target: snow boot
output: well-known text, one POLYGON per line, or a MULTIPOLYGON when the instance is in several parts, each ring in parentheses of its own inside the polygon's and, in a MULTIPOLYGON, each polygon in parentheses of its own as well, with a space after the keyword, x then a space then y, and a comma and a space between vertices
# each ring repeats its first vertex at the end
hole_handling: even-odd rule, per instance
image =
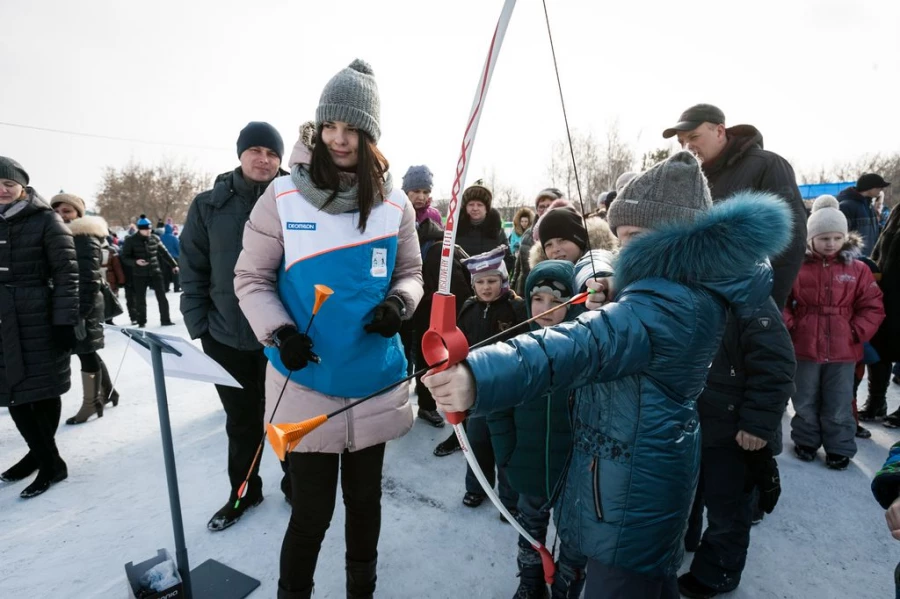
POLYGON ((528 549, 520 548, 517 562, 519 573, 520 582, 512 599, 549 599, 550 595, 545 584, 540 556, 532 549, 528 549))
POLYGON ((66 425, 80 424, 85 422, 95 413, 100 419, 103 415, 103 410, 104 404, 100 395, 100 372, 82 372, 83 394, 83 402, 81 407, 75 415, 66 420, 66 425))
POLYGON ((311 599, 315 587, 313 584, 308 590, 302 591, 286 591, 280 588, 278 589, 277 594, 277 599, 311 599))
POLYGON ((242 516, 245 511, 258 505, 263 501, 264 498, 260 491, 255 492, 249 491, 235 508, 236 498, 232 498, 219 510, 214 515, 207 524, 208 531, 217 532, 225 529, 236 523, 242 516))
POLYGON ((817 452, 817 449, 811 447, 799 445, 795 445, 794 450, 795 454, 801 461, 808 462, 815 460, 817 452))
POLYGON ((885 427, 890 428, 900 428, 900 408, 885 417, 884 421, 882 423, 885 427))
POLYGON ((551 586, 551 599, 580 599, 586 580, 586 572, 584 568, 575 568, 558 561, 556 564, 556 573, 553 584, 551 586))
MULTIPOLYGON (((871 438, 872 434, 867 428, 861 426, 861 425, 857 424, 855 435, 855 437, 863 439, 867 439, 871 438)), ((860 420, 863 420, 861 412, 860 414, 860 420)))
POLYGON ((442 428, 445 426, 445 422, 437 410, 425 410, 419 407, 417 414, 418 418, 422 419, 435 428, 442 428))
POLYGON ((435 456, 442 457, 446 456, 461 450, 461 446, 454 430, 448 439, 438 444, 433 453, 435 456))
POLYGON ((0 475, 0 481, 7 482, 13 482, 21 480, 31 475, 34 471, 38 469, 38 460, 30 450, 21 460, 0 475))
POLYGON ((119 395, 116 389, 115 389, 106 364, 101 359, 101 371, 100 394, 104 405, 111 403, 114 407, 118 405, 119 401, 119 395))
POLYGON ((20 493, 20 497, 24 499, 28 499, 42 494, 49 489, 51 485, 62 481, 67 478, 67 465, 61 458, 56 457, 51 467, 41 468, 38 472, 36 479, 20 493))
POLYGON ((347 599, 373 599, 377 578, 376 572, 377 560, 378 559, 366 562, 358 562, 346 559, 346 581, 347 599))
POLYGON ((465 506, 472 508, 478 507, 482 504, 486 497, 484 494, 467 492, 464 495, 462 502, 465 506))
POLYGON ((719 595, 719 592, 697 580, 692 573, 688 572, 678 578, 678 584, 679 592, 685 597, 693 599, 711 599, 719 595))
POLYGON ((829 469, 838 470, 846 470, 849 465, 850 461, 849 457, 830 453, 826 455, 826 465, 829 469))

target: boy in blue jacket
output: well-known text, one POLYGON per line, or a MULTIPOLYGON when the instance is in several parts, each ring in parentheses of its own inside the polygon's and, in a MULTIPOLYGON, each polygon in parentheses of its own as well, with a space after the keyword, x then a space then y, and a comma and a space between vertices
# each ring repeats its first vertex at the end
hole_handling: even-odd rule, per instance
POLYGON ((790 240, 791 215, 783 201, 769 194, 744 193, 715 206, 695 155, 681 151, 635 178, 612 203, 607 220, 623 247, 618 256, 612 286, 616 300, 571 321, 471 352, 465 362, 423 378, 441 409, 478 416, 540 399, 547 392, 574 390, 572 458, 566 476, 558 524, 561 539, 588 557, 585 596, 594 599, 678 599, 677 575, 683 556, 683 533, 699 473, 700 439, 696 401, 705 387, 709 367, 719 348, 729 308, 741 315, 768 300, 773 275, 766 257, 779 254, 790 240))

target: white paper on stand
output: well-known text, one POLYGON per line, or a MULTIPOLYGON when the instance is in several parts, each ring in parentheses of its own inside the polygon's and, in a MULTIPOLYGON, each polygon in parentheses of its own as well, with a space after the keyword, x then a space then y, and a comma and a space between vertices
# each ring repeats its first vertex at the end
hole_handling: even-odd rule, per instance
MULTIPOLYGON (((238 388, 243 388, 222 366, 202 352, 202 350, 189 341, 179 336, 154 333, 152 334, 179 352, 181 356, 169 353, 162 353, 164 373, 166 377, 171 377, 197 381, 238 388)), ((148 364, 152 365, 150 350, 144 347, 138 342, 133 341, 129 344, 148 364)), ((127 328, 103 324, 104 328, 121 332, 127 328)), ((139 337, 144 331, 137 329, 126 329, 130 331, 136 331, 139 337)))

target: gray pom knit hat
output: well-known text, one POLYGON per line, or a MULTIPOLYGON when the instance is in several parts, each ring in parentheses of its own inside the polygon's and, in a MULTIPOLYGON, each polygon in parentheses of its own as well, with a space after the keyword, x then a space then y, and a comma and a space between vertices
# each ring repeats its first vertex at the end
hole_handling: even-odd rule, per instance
POLYGON ((327 83, 321 95, 316 112, 316 119, 318 127, 328 121, 342 121, 366 132, 377 142, 380 137, 380 102, 378 90, 371 65, 359 59, 355 59, 350 65, 339 72, 327 83))
POLYGON ((682 151, 658 163, 629 182, 611 204, 607 216, 609 225, 614 234, 618 226, 624 225, 655 229, 669 222, 692 221, 712 206, 711 194, 697 158, 689 151, 682 151))

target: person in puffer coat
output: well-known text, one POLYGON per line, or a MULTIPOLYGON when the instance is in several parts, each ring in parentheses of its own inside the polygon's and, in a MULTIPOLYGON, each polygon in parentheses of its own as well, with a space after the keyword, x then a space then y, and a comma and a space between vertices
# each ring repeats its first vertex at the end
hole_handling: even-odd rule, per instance
POLYGON ((513 229, 509 236, 509 247, 511 255, 515 256, 517 254, 525 232, 530 230, 534 223, 535 219, 535 215, 533 211, 526 206, 518 209, 513 218, 513 229))
MULTIPOLYGON (((357 58, 328 82, 319 98, 313 146, 291 156, 291 175, 275 178, 256 203, 245 226, 242 251, 235 267, 235 291, 241 308, 267 354, 266 420, 291 423, 326 414, 402 379, 407 367, 398 333, 403 320, 411 317, 422 297, 422 261, 415 226, 415 210, 404 192, 394 188, 387 161, 378 148, 380 99, 371 66, 357 58), (313 284, 325 284, 334 291, 334 299, 323 305, 309 327, 315 296, 313 284)), ((305 436, 293 450, 289 460, 292 513, 282 545, 278 599, 310 598, 318 555, 333 513, 339 476, 345 505, 347 597, 371 597, 376 587, 377 549, 381 526, 382 472, 386 443, 407 433, 414 424, 407 385, 399 385, 331 419, 305 436)))
POLYGON ((118 405, 118 394, 115 390, 107 368, 97 351, 104 347, 104 333, 102 325, 106 313, 101 291, 102 279, 101 267, 102 249, 108 230, 106 220, 95 216, 85 216, 85 207, 83 199, 75 195, 62 193, 51 198, 51 206, 66 224, 73 235, 79 274, 79 323, 76 329, 77 343, 73 351, 80 359, 83 394, 82 406, 77 413, 65 421, 68 425, 85 423, 93 414, 102 417, 105 402, 112 401, 118 405))
POLYGON ((7 157, 0 157, 0 406, 7 407, 16 427, 28 446, 28 454, 0 475, 0 480, 7 482, 22 480, 37 470, 39 475, 21 492, 21 497, 28 498, 42 494, 53 484, 67 478, 67 466, 60 456, 55 437, 61 414, 61 396, 70 389, 70 353, 76 342, 75 329, 79 319, 78 270, 72 234, 46 201, 29 185, 29 176, 19 163, 7 157))
POLYGON ((765 259, 782 251, 791 237, 791 216, 786 204, 770 194, 743 193, 715 207, 695 155, 681 151, 640 175, 626 186, 610 207, 607 221, 623 247, 618 256, 612 290, 614 301, 568 322, 472 352, 465 362, 424 378, 441 409, 478 416, 541 399, 545 393, 575 389, 572 457, 557 505, 559 537, 588 557, 585 596, 594 599, 676 599, 679 595, 676 577, 683 555, 683 534, 699 472, 700 436, 696 402, 705 387, 709 366, 719 349, 728 310, 755 310, 771 293, 772 270, 765 259))
POLYGON ((159 306, 161 326, 171 326, 170 309, 165 293, 160 262, 164 261, 172 268, 173 272, 178 272, 178 265, 166 249, 159 237, 152 233, 150 220, 143 216, 137 222, 138 233, 128 237, 124 243, 121 259, 129 268, 128 276, 134 291, 134 303, 138 327, 143 328, 147 322, 147 314, 146 295, 148 288, 153 289, 159 306))
POLYGON ((856 425, 852 411, 854 365, 863 359, 863 344, 872 338, 885 316, 881 291, 867 265, 856 259, 860 255, 861 241, 857 235, 848 235, 847 221, 834 198, 823 196, 816 200, 807 224, 808 244, 806 259, 792 288, 783 315, 794 344, 797 363, 793 401, 795 412, 791 425, 795 453, 801 461, 813 462, 820 445, 825 449, 827 467, 844 471, 856 452, 856 425))
MULTIPOLYGON (((492 207, 492 191, 486 187, 483 180, 479 180, 464 190, 462 197, 462 208, 457 225, 456 243, 470 256, 481 254, 492 250, 502 245, 506 247, 507 239, 503 229, 503 221, 498 210, 492 207)), ((504 259, 508 272, 514 265, 514 259, 508 252, 504 259)))
MULTIPOLYGON (((570 390, 555 393, 546 393, 542 400, 494 413, 487 417, 496 462, 506 473, 510 485, 519 495, 517 506, 520 522, 530 534, 545 544, 550 517, 550 502, 563 472, 572 447, 572 429, 570 421, 570 400, 574 395, 570 390)), ((569 261, 549 260, 532 267, 526 282, 526 305, 528 318, 556 309, 533 323, 530 329, 534 331, 572 319, 575 314, 573 306, 559 307, 574 295, 574 267, 569 261)), ((540 556, 527 540, 519 536, 517 561, 520 582, 515 597, 519 599, 542 599, 548 597, 540 556)), ((556 576, 552 585, 552 598, 559 599, 580 596, 584 583, 586 558, 563 542, 560 550, 556 576)))

